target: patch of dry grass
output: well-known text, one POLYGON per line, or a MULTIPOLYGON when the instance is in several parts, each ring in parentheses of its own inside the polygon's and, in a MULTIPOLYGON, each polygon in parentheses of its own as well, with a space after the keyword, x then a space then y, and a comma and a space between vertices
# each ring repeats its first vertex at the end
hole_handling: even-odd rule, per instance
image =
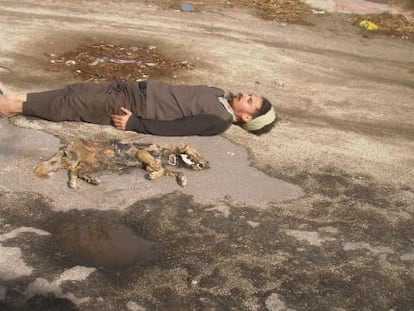
POLYGON ((311 12, 310 7, 298 0, 251 0, 245 1, 235 0, 232 2, 242 4, 244 1, 248 7, 254 9, 256 13, 265 19, 269 19, 291 23, 302 24, 306 24, 305 17, 311 12))
POLYGON ((408 20, 405 16, 401 15, 394 15, 387 13, 371 15, 359 15, 353 19, 353 24, 357 25, 363 20, 368 20, 374 23, 378 26, 378 30, 374 32, 386 35, 399 37, 411 40, 414 40, 414 24, 408 20))

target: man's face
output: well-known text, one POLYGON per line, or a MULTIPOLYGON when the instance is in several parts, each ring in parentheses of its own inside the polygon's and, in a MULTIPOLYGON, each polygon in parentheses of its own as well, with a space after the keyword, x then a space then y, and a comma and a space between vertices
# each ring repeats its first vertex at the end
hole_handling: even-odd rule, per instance
POLYGON ((261 107, 263 103, 263 98, 259 96, 251 94, 245 94, 239 93, 233 97, 231 105, 236 116, 240 121, 240 119, 246 122, 250 122, 256 113, 261 107))

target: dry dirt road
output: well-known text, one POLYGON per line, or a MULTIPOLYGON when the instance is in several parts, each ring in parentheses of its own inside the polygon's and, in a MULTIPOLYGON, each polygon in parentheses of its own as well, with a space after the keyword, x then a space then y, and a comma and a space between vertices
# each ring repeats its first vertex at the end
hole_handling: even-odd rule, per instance
POLYGON ((347 16, 336 14, 314 15, 312 26, 289 25, 260 19, 245 10, 207 6, 200 12, 187 14, 176 10, 162 10, 143 1, 22 1, 0 1, 0 79, 20 91, 49 89, 75 80, 71 75, 48 71, 46 54, 66 52, 84 44, 106 41, 137 45, 152 44, 169 57, 194 63, 194 69, 164 79, 176 83, 199 83, 220 86, 227 90, 243 90, 266 95, 274 103, 281 120, 270 134, 254 138, 235 126, 220 137, 178 139, 194 144, 206 154, 213 166, 209 172, 191 175, 189 188, 179 189, 168 180, 152 183, 144 181, 141 175, 106 173, 100 187, 84 185, 77 192, 65 188, 66 175, 62 172, 45 181, 33 179, 30 168, 39 160, 52 154, 62 141, 77 136, 107 138, 116 137, 165 141, 161 138, 118 132, 109 128, 66 123, 58 124, 23 118, 0 120, 0 310, 414 310, 414 43, 400 38, 365 36, 347 21, 347 16), (121 269, 127 257, 135 263, 121 269))

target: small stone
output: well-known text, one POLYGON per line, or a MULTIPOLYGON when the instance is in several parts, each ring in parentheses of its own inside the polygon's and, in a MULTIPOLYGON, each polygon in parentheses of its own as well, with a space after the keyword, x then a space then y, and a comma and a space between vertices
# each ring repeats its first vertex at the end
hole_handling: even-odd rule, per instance
POLYGON ((129 301, 126 305, 127 310, 132 311, 145 311, 146 309, 135 302, 131 301, 129 301))
POLYGON ((278 294, 274 293, 273 293, 266 299, 265 304, 268 310, 273 311, 279 311, 286 310, 286 306, 284 302, 280 299, 278 294))
POLYGON ((259 222, 247 221, 247 222, 251 227, 255 228, 259 226, 261 224, 259 222))

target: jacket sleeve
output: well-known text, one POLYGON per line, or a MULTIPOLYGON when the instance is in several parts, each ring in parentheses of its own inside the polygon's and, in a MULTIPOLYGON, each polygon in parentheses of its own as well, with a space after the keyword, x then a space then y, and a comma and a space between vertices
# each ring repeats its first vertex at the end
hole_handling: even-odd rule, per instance
POLYGON ((195 116, 166 121, 162 120, 143 119, 135 116, 130 117, 126 125, 126 130, 149 134, 164 136, 189 136, 191 135, 208 136, 219 134, 223 132, 229 128, 231 124, 231 120, 225 120, 215 115, 209 114, 202 114, 195 116))

